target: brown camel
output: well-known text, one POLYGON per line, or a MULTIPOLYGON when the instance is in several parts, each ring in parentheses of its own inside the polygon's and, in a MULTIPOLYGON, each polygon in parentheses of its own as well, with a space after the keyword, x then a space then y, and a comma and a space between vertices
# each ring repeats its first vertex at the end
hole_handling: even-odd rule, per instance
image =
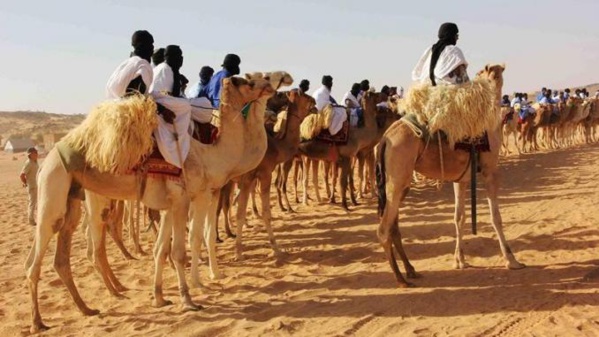
MULTIPOLYGON (((389 128, 377 146, 377 185, 379 189, 379 213, 381 217, 377 234, 385 252, 390 265, 400 286, 405 287, 410 286, 401 275, 393 251, 393 245, 399 254, 406 269, 407 277, 412 278, 417 276, 414 268, 410 263, 403 249, 398 223, 399 206, 409 191, 414 170, 431 179, 443 179, 454 182, 455 200, 455 223, 456 231, 455 268, 467 268, 462 248, 462 229, 465 222, 464 210, 467 184, 470 178, 469 152, 452 150, 445 141, 441 149, 436 141, 432 141, 427 145, 427 140, 418 137, 408 125, 400 120, 389 128), (440 161, 440 151, 445 162, 440 161)), ((497 172, 500 144, 500 127, 495 130, 488 130, 491 152, 480 153, 480 166, 488 194, 488 200, 491 211, 491 220, 498 237, 501 250, 509 268, 514 270, 525 267, 516 260, 504 237, 501 217, 497 201, 497 193, 498 189, 497 172)), ((504 67, 499 65, 488 66, 476 76, 488 79, 494 87, 497 95, 496 100, 498 106, 500 101, 504 67)))
MULTIPOLYGON (((56 147, 48 155, 38 175, 38 202, 37 226, 33 245, 25 265, 32 305, 32 333, 49 328, 43 324, 38 305, 38 285, 43 257, 50 241, 57 231, 58 236, 54 267, 81 312, 87 315, 95 315, 100 311, 91 309, 84 303, 73 281, 70 263, 70 252, 72 236, 79 222, 81 214, 81 201, 77 195, 69 192, 75 182, 88 192, 89 227, 93 240, 95 265, 110 292, 117 295, 122 287, 110 269, 106 256, 104 241, 105 237, 105 220, 102 216, 110 203, 108 198, 120 200, 133 200, 138 198, 139 184, 136 175, 116 175, 102 172, 88 167, 81 171, 69 172, 65 169, 56 147)), ((200 190, 207 183, 202 179, 204 171, 214 165, 219 166, 232 159, 239 160, 239 154, 222 159, 223 151, 238 150, 242 141, 237 136, 241 131, 232 126, 224 132, 232 134, 224 138, 214 146, 206 146, 192 140, 191 149, 184 166, 190 179, 186 181, 187 193, 181 184, 167 179, 148 178, 141 202, 153 209, 166 210, 162 217, 159 238, 154 250, 156 269, 154 292, 154 305, 161 306, 168 304, 162 296, 162 268, 169 251, 176 267, 182 301, 186 310, 197 310, 201 308, 191 300, 184 274, 185 254, 185 229, 188 216, 189 192, 194 200, 193 191, 200 190), (221 158, 221 160, 209 160, 212 158, 221 158), (171 235, 173 239, 171 253, 171 235)), ((252 83, 239 78, 230 78, 223 81, 221 117, 223 124, 234 121, 245 104, 264 95, 272 95, 273 91, 269 83, 252 83)), ((219 171, 218 167, 211 170, 219 171)))
MULTIPOLYGON (((303 202, 307 204, 307 192, 309 165, 309 161, 313 161, 312 166, 313 172, 312 177, 315 188, 317 200, 321 201, 318 189, 318 160, 334 164, 341 169, 341 173, 339 181, 343 209, 349 210, 347 202, 347 187, 353 185, 350 181, 351 161, 357 155, 359 151, 371 144, 377 136, 377 124, 376 119, 377 109, 376 105, 386 98, 384 94, 380 93, 366 92, 361 102, 364 113, 364 126, 361 128, 350 128, 348 144, 340 145, 333 145, 317 140, 312 140, 301 143, 299 147, 300 153, 305 157, 304 164, 304 195, 303 202)), ((334 196, 335 174, 338 169, 334 169, 333 187, 329 194, 331 203, 335 201, 334 196)), ((350 191, 350 196, 354 205, 357 205, 353 191, 350 191)), ((327 178, 325 169, 325 178, 327 178)))
POLYGON ((210 277, 217 280, 221 277, 216 258, 216 217, 220 194, 220 189, 230 181, 256 168, 264 156, 267 150, 267 137, 264 125, 264 119, 267 100, 275 94, 274 90, 284 86, 288 86, 293 83, 293 79, 287 72, 279 71, 275 72, 246 74, 246 78, 254 83, 261 83, 265 81, 270 84, 265 95, 253 101, 249 107, 246 120, 238 115, 235 123, 241 123, 241 130, 228 136, 236 139, 236 149, 227 149, 232 152, 222 151, 216 160, 229 161, 232 165, 211 166, 215 170, 211 170, 208 166, 202 171, 197 173, 205 177, 204 183, 201 190, 192 201, 193 219, 191 225, 189 238, 191 250, 191 275, 192 285, 196 287, 200 286, 198 266, 201 247, 203 242, 207 244, 210 269, 210 277))
MULTIPOLYGON (((236 256, 239 261, 243 259, 242 252, 243 248, 242 243, 242 230, 246 222, 246 210, 250 193, 252 192, 257 180, 260 184, 260 193, 262 208, 262 219, 266 227, 270 242, 275 254, 279 254, 280 251, 276 244, 272 229, 271 222, 270 191, 272 179, 272 174, 277 165, 285 162, 293 158, 298 151, 298 147, 300 143, 300 124, 309 113, 315 113, 315 101, 310 95, 294 90, 287 93, 289 102, 288 106, 286 128, 281 139, 277 139, 269 136, 266 154, 258 166, 253 170, 245 174, 240 178, 238 183, 239 187, 238 204, 236 217, 237 223, 236 248, 236 256)), ((228 212, 228 208, 223 211, 228 212)))

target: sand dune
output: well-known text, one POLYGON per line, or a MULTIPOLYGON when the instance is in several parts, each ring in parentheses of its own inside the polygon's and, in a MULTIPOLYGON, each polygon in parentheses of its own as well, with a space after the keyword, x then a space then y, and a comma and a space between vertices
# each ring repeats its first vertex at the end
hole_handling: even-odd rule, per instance
MULTIPOLYGON (((274 206, 274 228, 279 244, 289 254, 280 261, 274 260, 265 234, 256 220, 249 220, 258 230, 248 229, 245 244, 246 261, 234 262, 233 242, 229 240, 217 247, 225 279, 210 282, 205 264, 201 269, 204 288, 192 290, 193 299, 207 308, 197 313, 181 313, 175 274, 170 268, 165 271, 165 296, 177 304, 159 309, 151 307, 153 265, 151 256, 142 256, 138 261, 125 261, 109 239, 109 258, 117 276, 129 289, 122 300, 111 297, 85 255, 85 241, 81 229, 75 234, 72 260, 75 281, 89 306, 102 310, 98 317, 85 317, 79 313, 52 267, 54 240, 44 262, 40 287, 41 312, 52 329, 42 335, 55 336, 165 336, 451 336, 599 336, 598 283, 580 282, 581 277, 599 265, 599 160, 599 144, 504 159, 501 164, 503 187, 500 200, 506 235, 518 259, 529 267, 518 271, 505 270, 491 225, 482 187, 479 196, 479 236, 472 236, 466 228, 465 249, 467 261, 475 267, 456 271, 452 267, 454 246, 453 197, 451 185, 446 183, 441 191, 430 188, 414 188, 402 209, 400 223, 407 253, 422 278, 415 280, 416 288, 398 289, 376 237, 377 220, 374 200, 364 201, 349 214, 334 205, 296 206, 298 214, 283 214, 274 206)), ((33 229, 26 223, 26 191, 18 184, 17 176, 24 159, 1 155, 0 204, 2 234, 0 238, 0 337, 29 335, 30 305, 23 265, 32 241, 33 229)), ((153 233, 143 233, 143 246, 149 253, 154 240, 153 233)))

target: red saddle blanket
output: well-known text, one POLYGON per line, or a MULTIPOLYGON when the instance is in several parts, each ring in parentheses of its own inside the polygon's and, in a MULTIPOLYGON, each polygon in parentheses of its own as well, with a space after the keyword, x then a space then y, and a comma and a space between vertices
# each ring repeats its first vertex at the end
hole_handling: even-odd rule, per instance
POLYGON ((148 175, 154 175, 167 176, 173 178, 180 178, 182 174, 182 169, 165 161, 157 146, 155 146, 150 156, 142 163, 138 167, 135 171, 142 169, 142 167, 146 167, 148 175))
POLYGON ((315 138, 315 140, 324 142, 332 144, 343 145, 347 144, 349 137, 350 126, 349 121, 349 117, 343 124, 341 129, 336 135, 331 135, 328 129, 323 129, 315 138))

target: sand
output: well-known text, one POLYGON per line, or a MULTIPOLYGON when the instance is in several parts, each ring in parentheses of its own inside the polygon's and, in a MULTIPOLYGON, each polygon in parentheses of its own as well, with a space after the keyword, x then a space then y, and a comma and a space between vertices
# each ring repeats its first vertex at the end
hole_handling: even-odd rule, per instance
MULTIPOLYGON (((273 205, 275 235, 288 256, 279 262, 274 259, 264 231, 245 230, 245 262, 234 262, 233 243, 230 239, 216 247, 225 279, 209 281, 206 264, 201 267, 203 289, 192 289, 193 299, 206 307, 204 311, 183 313, 180 308, 175 273, 169 267, 165 273, 165 296, 176 304, 160 309, 151 307, 153 267, 152 256, 143 256, 137 261, 126 261, 108 239, 109 258, 117 276, 130 289, 121 300, 111 296, 85 255, 86 244, 81 228, 75 233, 72 260, 75 281, 87 305, 102 310, 99 316, 86 317, 79 313, 52 267, 55 238, 44 261, 40 286, 40 308, 46 324, 52 327, 44 336, 341 336, 599 336, 599 283, 581 282, 582 276, 599 266, 599 206, 599 149, 597 145, 506 158, 501 162, 502 186, 500 203, 507 237, 517 258, 529 267, 516 271, 504 270, 482 189, 479 195, 479 236, 474 236, 466 229, 464 252, 473 269, 454 270, 452 266, 454 246, 453 197, 451 185, 446 183, 440 192, 432 188, 416 188, 410 194, 399 218, 407 253, 422 278, 415 280, 417 288, 399 289, 376 237, 377 220, 375 202, 369 199, 348 213, 334 205, 296 206, 297 214, 283 214, 273 205)), ((29 336, 30 304, 23 265, 32 241, 33 229, 26 222, 26 190, 20 186, 17 177, 25 156, 1 154, 0 159, 0 230, 0 336, 29 336)), ((155 237, 150 233, 142 233, 143 246, 149 253, 155 237)), ((258 221, 250 218, 249 222, 260 229, 258 221)))

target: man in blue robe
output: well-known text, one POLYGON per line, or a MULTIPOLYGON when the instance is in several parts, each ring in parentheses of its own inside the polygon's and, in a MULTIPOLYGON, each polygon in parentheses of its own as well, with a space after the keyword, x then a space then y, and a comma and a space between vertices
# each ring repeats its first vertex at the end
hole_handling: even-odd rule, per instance
POLYGON ((239 66, 241 61, 238 55, 232 54, 228 54, 225 58, 222 65, 223 69, 218 72, 213 76, 208 84, 204 87, 200 93, 199 97, 207 97, 210 101, 214 109, 218 109, 220 105, 220 97, 222 86, 222 80, 229 77, 237 75, 241 72, 239 66))

